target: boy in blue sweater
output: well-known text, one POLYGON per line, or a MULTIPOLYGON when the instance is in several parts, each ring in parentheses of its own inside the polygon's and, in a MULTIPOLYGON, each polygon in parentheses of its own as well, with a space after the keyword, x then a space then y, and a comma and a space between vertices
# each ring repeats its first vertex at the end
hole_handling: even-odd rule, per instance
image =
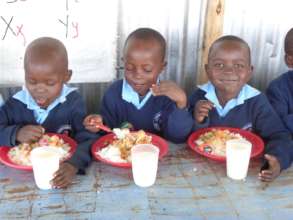
POLYGON ((25 85, 23 89, 7 100, 5 104, 0 109, 0 145, 9 146, 14 146, 20 143, 30 143, 38 140, 46 132, 61 133, 68 132, 79 144, 76 152, 68 161, 61 163, 58 171, 56 171, 54 179, 52 181, 52 185, 57 188, 63 188, 69 185, 75 175, 78 171, 82 172, 91 160, 89 150, 91 139, 96 137, 86 130, 82 124, 83 120, 86 115, 85 105, 75 88, 71 88, 65 85, 69 80, 71 76, 71 72, 68 68, 68 61, 66 48, 59 40, 45 37, 34 40, 26 50, 24 59, 25 81, 25 85))
POLYGON ((186 108, 187 100, 185 92, 174 83, 170 81, 163 81, 159 82, 158 77, 166 65, 165 58, 165 52, 166 44, 165 40, 161 34, 153 29, 145 28, 140 28, 131 33, 128 37, 125 44, 123 61, 125 70, 124 79, 114 82, 107 90, 103 98, 101 110, 101 116, 97 115, 90 115, 85 119, 84 124, 88 130, 95 132, 99 131, 98 125, 103 122, 111 128, 120 127, 123 122, 128 122, 132 124, 135 129, 142 129, 152 133, 158 134, 173 142, 181 142, 185 141, 193 126, 193 120, 186 108))
POLYGON ((293 136, 293 69, 292 71, 293 65, 293 28, 287 32, 285 39, 284 47, 285 51, 285 62, 291 70, 283 74, 271 82, 268 88, 266 93, 268 98, 272 105, 283 121, 288 130, 289 130, 293 136))
POLYGON ((209 49, 208 62, 205 67, 209 82, 201 86, 194 92, 190 98, 190 111, 192 111, 195 122, 194 129, 216 126, 227 126, 245 129, 249 129, 263 138, 266 144, 266 150, 265 157, 267 167, 261 170, 259 174, 259 179, 267 182, 271 181, 278 176, 281 170, 290 167, 290 158, 287 151, 293 148, 290 135, 283 125, 280 119, 273 109, 264 95, 254 88, 246 84, 252 76, 253 67, 251 65, 250 49, 247 43, 243 40, 235 36, 225 36, 216 40, 209 49))

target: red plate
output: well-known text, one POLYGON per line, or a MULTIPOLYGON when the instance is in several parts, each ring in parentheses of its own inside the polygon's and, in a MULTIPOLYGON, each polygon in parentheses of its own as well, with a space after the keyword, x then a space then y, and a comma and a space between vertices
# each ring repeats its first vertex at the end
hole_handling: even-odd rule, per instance
MULTIPOLYGON (((96 140, 92 146, 91 151, 94 158, 103 162, 109 164, 113 166, 125 168, 129 168, 131 167, 131 163, 127 162, 114 162, 103 158, 99 155, 95 153, 99 151, 99 150, 105 147, 106 147, 114 140, 115 134, 111 133, 107 134, 108 135, 103 136, 97 140, 96 140)), ((146 132, 147 135, 152 136, 152 144, 158 147, 159 147, 160 151, 159 154, 159 158, 161 158, 167 154, 168 150, 168 145, 166 141, 162 138, 154 134, 148 133, 146 132)))
POLYGON ((251 157, 249 158, 254 158, 258 156, 263 152, 264 148, 264 143, 262 139, 258 136, 246 130, 238 129, 240 128, 222 127, 208 127, 210 128, 206 128, 200 129, 190 135, 187 142, 190 148, 199 154, 204 156, 213 160, 222 162, 226 161, 226 157, 214 155, 200 150, 195 142, 199 137, 202 134, 212 130, 213 129, 228 130, 231 132, 238 133, 252 143, 252 148, 251 157))
MULTIPOLYGON (((10 147, 4 146, 0 146, 0 162, 10 167, 22 170, 25 170, 32 171, 32 167, 30 166, 28 166, 17 164, 11 161, 9 157, 8 156, 8 151, 12 148, 10 147)), ((74 140, 66 135, 62 134, 52 133, 45 133, 50 136, 51 136, 55 135, 64 140, 64 142, 69 144, 71 148, 69 152, 69 153, 68 157, 63 160, 65 160, 70 158, 76 150, 77 144, 74 140)))

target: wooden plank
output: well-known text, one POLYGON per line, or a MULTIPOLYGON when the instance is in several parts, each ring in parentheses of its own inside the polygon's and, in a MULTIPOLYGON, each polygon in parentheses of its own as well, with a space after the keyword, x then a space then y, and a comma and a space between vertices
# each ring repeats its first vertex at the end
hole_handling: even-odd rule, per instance
POLYGON ((201 57, 197 76, 197 80, 198 84, 201 84, 206 82, 207 81, 207 77, 205 71, 204 66, 207 62, 208 52, 210 46, 215 39, 222 35, 223 29, 224 7, 225 1, 223 0, 208 0, 206 12, 204 29, 203 40, 201 51, 201 57))

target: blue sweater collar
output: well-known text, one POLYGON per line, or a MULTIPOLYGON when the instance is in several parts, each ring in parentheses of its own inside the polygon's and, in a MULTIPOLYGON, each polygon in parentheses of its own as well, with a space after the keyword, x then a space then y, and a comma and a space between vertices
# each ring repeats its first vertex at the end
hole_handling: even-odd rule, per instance
POLYGON ((206 92, 205 97, 213 103, 214 103, 216 109, 218 113, 221 117, 224 117, 230 110, 239 105, 243 104, 246 100, 256 96, 260 94, 260 91, 246 84, 243 86, 239 93, 237 97, 228 101, 224 107, 221 106, 217 97, 215 90, 215 88, 211 82, 206 83, 206 84, 199 86, 200 89, 206 92))

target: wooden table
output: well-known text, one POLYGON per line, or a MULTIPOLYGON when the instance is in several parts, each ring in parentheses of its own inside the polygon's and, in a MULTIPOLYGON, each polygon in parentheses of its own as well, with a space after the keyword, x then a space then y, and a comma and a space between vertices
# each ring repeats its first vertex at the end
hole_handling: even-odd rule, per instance
POLYGON ((169 144, 169 154, 160 161, 157 180, 154 186, 147 188, 137 187, 133 182, 131 170, 113 167, 97 162, 93 162, 85 176, 78 176, 72 186, 64 190, 50 190, 46 191, 38 190, 34 182, 32 172, 21 171, 0 165, 0 220, 31 219, 72 219, 76 220, 87 219, 120 219, 178 219, 182 220, 193 219, 221 219, 225 220, 234 219, 244 219, 251 220, 272 219, 293 220, 293 168, 284 171, 280 177, 269 185, 261 183, 256 177, 259 170, 260 161, 252 161, 246 181, 234 181, 227 178, 225 171, 225 164, 211 161, 199 156, 184 145, 169 144))

